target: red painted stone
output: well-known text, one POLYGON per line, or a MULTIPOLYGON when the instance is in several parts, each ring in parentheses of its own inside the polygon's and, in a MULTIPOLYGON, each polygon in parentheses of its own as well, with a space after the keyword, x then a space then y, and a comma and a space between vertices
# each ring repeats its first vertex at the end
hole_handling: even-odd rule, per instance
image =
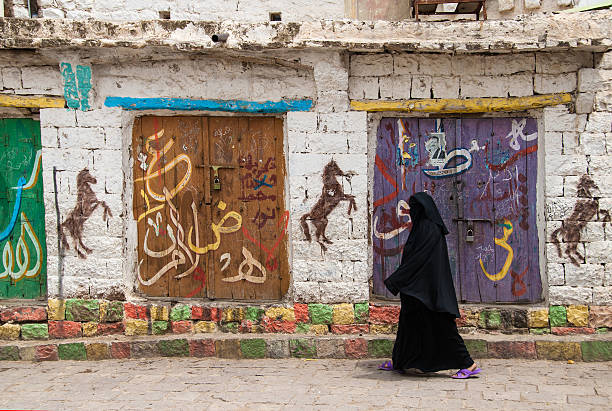
POLYGON ((349 325, 331 325, 331 332, 334 334, 360 334, 369 332, 369 324, 351 324, 349 325))
POLYGON ((192 357, 211 357, 215 356, 215 344, 214 340, 208 339, 204 339, 200 340, 193 340, 189 341, 190 355, 192 357))
POLYGON ((125 303, 124 308, 125 318, 140 319, 148 319, 147 310, 146 306, 137 305, 130 303, 125 303))
POLYGON ((367 357, 368 353, 367 340, 360 338, 358 339, 349 339, 345 340, 344 349, 345 347, 345 353, 348 358, 352 358, 354 359, 367 357))
POLYGON ((58 338, 60 339, 80 337, 82 334, 81 323, 72 321, 49 321, 48 326, 49 338, 58 338))
POLYGON ((457 327, 462 327, 466 326, 467 320, 465 316, 465 312, 463 309, 459 309, 461 317, 460 318, 456 318, 455 320, 457 327))
MULTIPOLYGON (((222 314, 222 310, 221 308, 211 307, 202 307, 202 315, 201 319, 207 321, 211 321, 218 322, 220 319, 222 314)), ((192 310, 192 314, 193 316, 193 312, 192 310)))
POLYGON ((204 320, 204 310, 202 306, 197 306, 193 305, 191 309, 191 315, 192 319, 197 320, 204 320))
POLYGON ((270 333, 295 333, 296 327, 296 323, 287 321, 277 320, 272 320, 267 317, 263 317, 261 323, 263 325, 265 332, 270 333))
POLYGON ((294 304, 294 311, 295 319, 297 323, 305 323, 309 322, 309 320, 308 305, 306 304, 305 304, 298 303, 294 304))
POLYGON ((111 342, 111 357, 114 359, 121 359, 130 358, 130 354, 131 352, 130 347, 130 343, 126 342, 111 342))
POLYGON ((172 332, 176 334, 191 333, 193 332, 193 322, 189 320, 185 320, 181 321, 177 321, 171 322, 171 324, 172 332))
POLYGON ((3 322, 13 321, 16 322, 32 322, 47 321, 47 313, 45 308, 41 307, 18 307, 16 308, 9 308, 5 309, 0 312, 0 320, 3 322))
POLYGON ((98 335, 123 334, 124 330, 124 324, 121 322, 118 322, 114 323, 102 323, 98 324, 98 335))
POLYGON ((532 359, 536 359, 537 357, 535 342, 531 341, 498 341, 496 342, 488 342, 487 344, 488 352, 491 358, 502 358, 506 359, 511 358, 532 359))
POLYGON ((50 344, 48 345, 44 345, 36 346, 35 351, 35 357, 37 361, 58 361, 58 350, 57 345, 50 344))
POLYGON ((378 306, 370 305, 369 310, 369 315, 370 323, 375 324, 394 324, 398 323, 400 310, 400 306, 378 306))
POLYGON ((251 332, 253 326, 253 322, 250 320, 243 320, 240 324, 239 328, 239 332, 243 333, 247 333, 251 332))
POLYGON ((583 334, 595 334, 595 328, 579 327, 551 327, 551 333, 555 335, 562 335, 583 334))

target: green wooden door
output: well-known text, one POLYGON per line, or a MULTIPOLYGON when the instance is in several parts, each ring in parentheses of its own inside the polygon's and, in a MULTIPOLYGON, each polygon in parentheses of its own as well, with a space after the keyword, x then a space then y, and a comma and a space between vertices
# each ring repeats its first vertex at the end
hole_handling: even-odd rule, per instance
POLYGON ((0 119, 0 298, 35 298, 46 295, 46 247, 42 171, 40 122, 29 119, 0 119))

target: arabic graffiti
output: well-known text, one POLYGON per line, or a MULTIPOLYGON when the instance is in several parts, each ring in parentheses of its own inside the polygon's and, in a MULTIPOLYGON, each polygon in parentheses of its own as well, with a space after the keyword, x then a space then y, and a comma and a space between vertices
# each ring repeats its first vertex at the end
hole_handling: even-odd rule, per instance
POLYGON ((0 204, 0 249, 2 253, 2 263, 0 267, 0 298, 36 298, 46 293, 46 247, 42 179, 42 152, 40 148, 40 127, 38 122, 28 119, 0 119, 0 135, 6 135, 6 140, 0 158, 0 166, 4 171, 0 176, 0 191, 6 194, 0 204))
POLYGON ((563 225, 551 233, 551 241, 555 244, 559 257, 562 257, 562 250, 561 243, 565 243, 566 247, 565 254, 574 265, 578 266, 584 262, 584 257, 578 250, 578 246, 581 240, 581 234, 588 221, 593 221, 594 218, 604 224, 611 221, 610 210, 601 210, 599 203, 599 199, 595 197, 593 191, 598 189, 598 187, 590 176, 585 174, 581 178, 577 186, 577 197, 581 198, 576 203, 570 216, 563 221, 563 225))
POLYGON ((513 260, 514 256, 514 252, 511 246, 507 242, 514 229, 512 223, 508 220, 504 220, 504 224, 500 224, 503 228, 503 234, 502 238, 494 238, 494 243, 499 246, 507 250, 508 254, 502 268, 498 273, 494 274, 489 274, 485 268, 482 259, 479 259, 480 265, 481 268, 486 277, 492 281, 499 281, 503 279, 507 274, 509 270, 513 260))
POLYGON ((327 238, 325 233, 328 222, 327 218, 340 202, 345 200, 349 202, 348 215, 350 215, 353 209, 357 210, 355 199, 354 195, 345 194, 342 185, 338 182, 337 177, 344 177, 350 180, 354 173, 350 172, 344 173, 339 167, 336 162, 332 159, 324 168, 322 176, 323 186, 321 195, 309 212, 302 215, 300 220, 303 231, 307 241, 311 241, 311 235, 309 230, 308 221, 312 221, 316 229, 315 234, 318 243, 323 251, 327 251, 327 247, 323 243, 332 244, 333 242, 327 238))
POLYGON ((92 176, 86 167, 77 174, 77 197, 75 206, 60 226, 60 236, 63 249, 70 249, 64 230, 67 230, 74 242, 74 248, 80 258, 85 259, 87 254, 91 254, 92 250, 83 243, 83 231, 85 223, 89 218, 99 205, 103 208, 103 220, 106 221, 108 217, 112 217, 112 213, 106 202, 98 200, 96 195, 90 184, 96 184, 97 180, 92 176))

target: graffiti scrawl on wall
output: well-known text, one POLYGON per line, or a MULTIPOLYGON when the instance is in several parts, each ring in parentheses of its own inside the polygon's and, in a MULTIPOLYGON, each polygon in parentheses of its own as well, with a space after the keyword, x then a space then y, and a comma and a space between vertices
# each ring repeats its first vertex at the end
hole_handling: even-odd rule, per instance
POLYGON ((535 119, 403 119, 383 118, 378 129, 374 176, 374 210, 372 231, 374 267, 374 293, 389 296, 382 281, 398 267, 403 246, 411 229, 408 200, 414 192, 426 191, 434 198, 451 233, 447 237, 455 285, 461 300, 471 302, 494 302, 537 301, 541 300, 541 285, 539 272, 537 232, 535 228, 535 185, 537 169, 537 132, 535 119))
POLYGON ((40 142, 40 127, 38 122, 28 119, 0 119, 0 136, 4 145, 0 151, 0 166, 3 171, 0 176, 0 190, 4 195, 0 202, 0 250, 2 254, 2 263, 0 267, 0 298, 34 298, 46 294, 46 247, 44 210, 42 180, 42 154, 40 142))
POLYGON ((598 187, 589 175, 583 175, 577 185, 577 197, 580 198, 575 205, 570 216, 563 221, 563 225, 551 233, 551 241, 555 244, 559 257, 562 257, 562 250, 561 243, 565 243, 566 247, 565 254, 574 265, 578 266, 585 262, 584 257, 578 250, 578 245, 581 240, 581 234, 589 221, 600 221, 604 224, 611 221, 611 217, 609 211, 600 209, 599 201, 594 192, 598 187))
POLYGON ((337 179, 337 177, 352 177, 353 173, 351 172, 344 173, 333 159, 324 167, 322 176, 323 186, 321 195, 309 212, 302 215, 300 220, 301 226, 307 241, 312 240, 308 223, 310 220, 315 227, 315 237, 323 252, 327 250, 326 244, 334 243, 328 239, 325 232, 328 224, 328 216, 338 205, 342 201, 348 201, 348 215, 350 215, 353 209, 357 210, 355 199, 354 195, 345 194, 343 187, 337 179))
POLYGON ((76 65, 76 73, 73 69, 72 64, 64 62, 60 64, 60 71, 62 76, 64 88, 64 96, 66 100, 66 103, 69 108, 78 109, 86 111, 91 109, 90 102, 90 92, 92 88, 92 82, 91 80, 92 74, 90 66, 76 65))
POLYGON ((70 249, 66 234, 66 230, 72 238, 74 250, 80 258, 85 259, 87 254, 91 254, 92 250, 83 243, 83 231, 85 223, 100 205, 103 209, 103 213, 102 217, 105 222, 109 217, 112 217, 112 213, 106 202, 98 200, 96 194, 90 186, 98 181, 92 176, 86 167, 77 174, 77 195, 76 204, 65 219, 60 226, 60 236, 62 247, 66 250, 70 249))
POLYGON ((210 296, 240 299, 278 297, 281 293, 279 272, 286 267, 286 238, 289 214, 281 209, 282 185, 278 183, 285 168, 277 166, 278 147, 274 135, 278 130, 275 119, 199 118, 195 117, 164 118, 146 117, 136 121, 134 132, 134 217, 137 221, 139 233, 137 275, 139 288, 148 295, 172 295, 188 297, 210 296))

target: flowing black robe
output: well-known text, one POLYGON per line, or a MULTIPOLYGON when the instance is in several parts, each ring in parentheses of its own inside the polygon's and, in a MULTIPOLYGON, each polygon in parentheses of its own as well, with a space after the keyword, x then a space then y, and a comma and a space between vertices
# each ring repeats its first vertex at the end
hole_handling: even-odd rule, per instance
POLYGON ((397 270, 385 280, 385 286, 395 295, 400 292, 401 308, 397 334, 393 354, 393 365, 395 369, 416 368, 426 372, 455 368, 468 368, 473 362, 458 331, 454 320, 460 316, 451 272, 445 235, 448 231, 431 197, 425 193, 417 193, 411 197, 409 204, 413 227, 404 248, 401 263, 397 270))

